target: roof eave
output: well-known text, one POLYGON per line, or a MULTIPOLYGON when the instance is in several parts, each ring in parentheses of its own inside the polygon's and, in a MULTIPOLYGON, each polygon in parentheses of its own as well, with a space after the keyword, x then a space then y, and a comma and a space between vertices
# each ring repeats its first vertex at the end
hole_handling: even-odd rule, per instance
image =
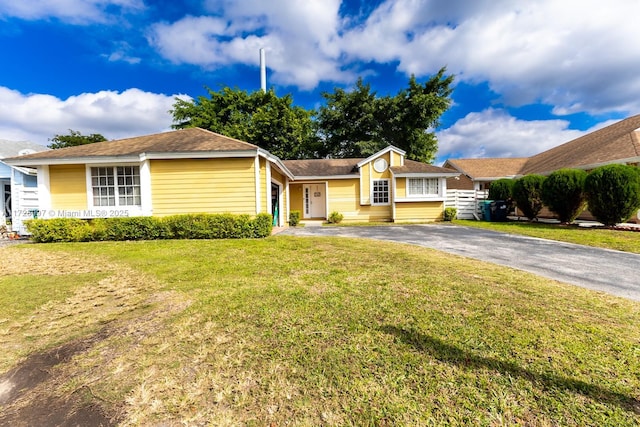
POLYGON ((413 178, 411 177, 420 178, 428 178, 453 177, 460 176, 460 173, 438 172, 418 172, 400 173, 396 173, 392 172, 395 177, 413 178))
POLYGON ((394 151, 402 156, 406 156, 406 152, 392 145, 390 145, 385 148, 377 152, 361 161, 355 166, 360 167, 361 167, 365 164, 382 155, 388 153, 386 152, 394 151))

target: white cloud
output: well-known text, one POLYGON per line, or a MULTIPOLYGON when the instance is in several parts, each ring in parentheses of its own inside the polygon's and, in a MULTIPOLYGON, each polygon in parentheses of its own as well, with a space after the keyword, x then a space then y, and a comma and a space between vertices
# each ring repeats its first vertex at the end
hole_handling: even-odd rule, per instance
POLYGON ((98 22, 104 22, 108 20, 107 8, 116 8, 120 10, 140 10, 144 8, 143 0, 27 0, 0 0, 0 17, 14 17, 29 20, 56 18, 66 22, 77 24, 84 24, 98 22))
POLYGON ((438 160, 443 161, 449 158, 464 158, 529 157, 574 139, 596 129, 585 132, 568 129, 569 121, 561 120, 544 120, 530 121, 518 120, 502 110, 488 109, 481 112, 474 112, 459 120, 449 128, 437 133, 439 144, 438 160))
POLYGON ((303 89, 313 89, 321 81, 349 82, 355 78, 355 74, 342 69, 339 58, 341 54, 338 32, 340 28, 339 0, 310 0, 302 2, 295 0, 276 0, 268 2, 253 0, 239 2, 226 0, 222 2, 212 1, 206 2, 214 16, 188 16, 172 23, 159 23, 152 26, 149 32, 149 41, 161 55, 175 63, 186 63, 199 65, 212 70, 233 63, 259 67, 259 48, 265 48, 270 82, 286 85, 295 85, 303 89))
POLYGON ((630 16, 640 16, 640 2, 633 0, 615 0, 606 3, 596 0, 549 0, 530 2, 488 1, 457 1, 444 3, 433 1, 395 0, 386 2, 377 9, 362 26, 353 29, 344 36, 345 51, 365 61, 385 62, 397 59, 401 71, 423 75, 432 73, 444 65, 460 79, 475 82, 488 81, 491 89, 500 94, 508 105, 521 105, 540 102, 556 106, 556 114, 566 114, 582 111, 597 113, 613 110, 626 112, 640 110, 640 74, 635 72, 640 66, 640 45, 630 41, 640 39, 640 28, 630 16))
POLYGON ((594 114, 612 111, 627 112, 640 110, 640 73, 640 44, 633 42, 640 39, 640 28, 633 17, 640 16, 640 3, 636 0, 543 0, 532 2, 515 2, 507 0, 454 0, 446 2, 435 0, 386 0, 364 17, 338 0, 275 0, 268 2, 260 0, 204 0, 211 16, 187 17, 172 23, 157 24, 151 29, 150 41, 163 56, 177 63, 188 63, 214 68, 235 64, 258 65, 257 49, 265 46, 271 81, 310 90, 322 82, 352 82, 368 63, 397 63, 399 71, 424 76, 432 74, 444 65, 462 81, 474 83, 488 81, 491 89, 500 95, 506 104, 517 106, 540 102, 554 106, 556 114, 568 114, 584 111, 594 114))
POLYGON ((160 132, 169 130, 172 123, 172 117, 169 111, 175 102, 176 95, 171 96, 146 92, 136 89, 129 89, 123 92, 105 91, 94 93, 85 93, 62 100, 53 96, 44 94, 30 94, 26 95, 0 86, 0 133, 6 140, 27 140, 45 145, 49 143, 48 139, 57 134, 67 134, 70 128, 84 134, 99 133, 111 140, 160 132))

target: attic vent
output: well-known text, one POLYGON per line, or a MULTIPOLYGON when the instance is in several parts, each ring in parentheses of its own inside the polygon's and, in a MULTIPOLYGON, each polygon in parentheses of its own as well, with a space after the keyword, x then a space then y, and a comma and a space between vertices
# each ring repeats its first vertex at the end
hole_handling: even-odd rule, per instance
POLYGON ((18 154, 20 156, 36 153, 36 151, 32 149, 23 149, 19 151, 18 154))

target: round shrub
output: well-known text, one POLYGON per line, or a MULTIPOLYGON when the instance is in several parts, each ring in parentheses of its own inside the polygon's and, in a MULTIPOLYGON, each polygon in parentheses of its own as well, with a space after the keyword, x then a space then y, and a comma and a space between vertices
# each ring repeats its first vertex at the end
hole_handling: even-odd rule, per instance
POLYGON ((625 165, 613 164, 597 168, 590 172, 585 180, 585 189, 589 210, 597 220, 607 226, 611 226, 626 221, 640 208, 640 171, 636 167, 625 165))
POLYGON ((514 179, 503 178, 498 180, 494 181, 490 184, 488 196, 489 200, 504 200, 506 201, 512 199, 512 191, 514 179))
POLYGON ((584 170, 576 169, 560 169, 549 175, 545 180, 542 187, 542 199, 545 205, 558 216, 558 219, 563 223, 570 223, 586 208, 586 197, 584 191, 584 185, 587 174, 584 170))
POLYGON ((545 180, 545 177, 541 175, 531 174, 522 177, 516 180, 513 185, 512 195, 517 207, 520 209, 529 220, 536 219, 543 206, 542 197, 542 186, 545 180))

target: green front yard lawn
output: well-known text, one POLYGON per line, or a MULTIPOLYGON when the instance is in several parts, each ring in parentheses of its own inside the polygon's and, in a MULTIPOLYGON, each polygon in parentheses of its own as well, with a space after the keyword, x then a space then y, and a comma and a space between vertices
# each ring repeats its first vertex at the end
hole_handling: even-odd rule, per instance
POLYGON ((640 304, 537 277, 531 274, 408 245, 339 238, 303 238, 276 236, 262 240, 168 241, 31 245, 0 249, 5 260, 42 259, 50 267, 33 270, 25 287, 18 269, 0 273, 0 370, 5 373, 29 355, 82 336, 98 336, 88 349, 54 370, 59 379, 50 390, 59 397, 87 389, 86 400, 100 405, 127 425, 151 425, 163 422, 192 425, 445 425, 618 426, 640 424, 640 304), (39 284, 51 290, 47 301, 39 284))
POLYGON ((509 233, 579 244, 640 254, 640 232, 600 228, 593 228, 534 222, 520 221, 494 222, 467 220, 453 220, 454 224, 509 233))

